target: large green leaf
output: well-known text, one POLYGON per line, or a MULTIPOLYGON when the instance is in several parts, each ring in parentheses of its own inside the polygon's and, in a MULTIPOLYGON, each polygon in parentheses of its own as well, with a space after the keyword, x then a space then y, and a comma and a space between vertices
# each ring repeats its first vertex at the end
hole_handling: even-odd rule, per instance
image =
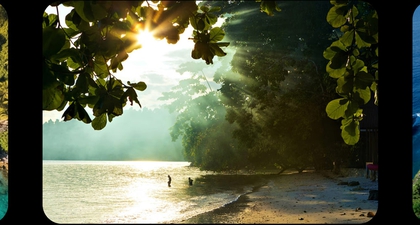
POLYGON ((128 58, 128 56, 127 52, 123 50, 124 51, 119 52, 117 56, 111 59, 111 63, 110 68, 113 70, 117 68, 118 68, 118 67, 121 63, 122 62, 128 58))
POLYGON ((70 49, 65 49, 59 52, 59 53, 52 56, 51 57, 51 61, 55 63, 63 62, 69 58, 72 58, 72 62, 76 63, 78 66, 73 65, 73 69, 81 68, 83 65, 83 64, 79 50, 78 50, 74 48, 68 48, 70 49))
POLYGON ((63 30, 52 27, 46 27, 44 28, 43 29, 43 41, 42 45, 43 51, 43 55, 45 58, 49 58, 53 55, 57 53, 62 49, 65 44, 66 40, 65 34, 64 34, 63 30))
POLYGON ((338 98, 340 99, 335 99, 329 102, 326 107, 326 111, 329 118, 330 117, 332 119, 338 119, 345 116, 345 111, 346 111, 349 104, 349 103, 348 99, 342 98, 338 98))
POLYGON ((355 76, 355 87, 365 89, 363 88, 370 87, 374 81, 374 77, 370 74, 364 71, 359 71, 355 76))
POLYGON ((59 65, 55 64, 52 64, 52 67, 51 67, 54 72, 55 77, 60 81, 67 85, 74 85, 75 81, 75 73, 71 72, 66 65, 66 64, 59 65))
POLYGON ((77 119, 87 124, 91 122, 91 120, 89 116, 83 107, 76 101, 74 103, 73 101, 65 111, 62 116, 63 119, 64 117, 64 121, 68 121, 72 119, 77 119))
POLYGON ((261 12, 265 12, 267 15, 272 16, 273 16, 275 11, 281 12, 281 8, 276 4, 276 1, 258 0, 255 2, 261 2, 260 4, 260 8, 261 12))
POLYGON ((137 90, 142 91, 146 90, 147 86, 145 82, 143 82, 131 83, 130 81, 126 82, 131 86, 137 90))
POLYGON ((224 37, 225 36, 225 32, 219 27, 215 27, 210 30, 210 43, 215 43, 222 40, 224 37))
POLYGON ((107 10, 102 6, 105 4, 100 4, 93 1, 73 1, 72 3, 78 15, 84 20, 88 22, 93 22, 97 20, 99 20, 107 16, 107 10))
POLYGON ((357 32, 356 35, 356 43, 358 48, 369 47, 372 45, 369 42, 375 43, 377 41, 373 38, 370 38, 373 36, 367 35, 361 32, 357 32))
POLYGON ((107 116, 105 113, 95 117, 92 122, 91 125, 92 126, 94 130, 101 130, 106 126, 107 122, 107 116))
POLYGON ((209 44, 211 52, 215 55, 220 56, 224 56, 227 54, 219 47, 218 43, 211 43, 209 44))
POLYGON ((371 97, 371 91, 369 87, 364 87, 366 88, 358 88, 356 89, 356 93, 359 98, 363 100, 362 103, 362 104, 366 104, 370 101, 371 97))
POLYGON ((131 87, 126 90, 126 91, 122 96, 120 100, 120 101, 125 103, 127 101, 127 97, 130 102, 130 105, 133 105, 133 101, 137 103, 140 107, 142 107, 137 97, 137 94, 133 87, 131 87))
POLYGON ((342 41, 338 40, 334 42, 323 52, 323 57, 329 60, 332 60, 334 58, 337 53, 344 52, 346 51, 346 45, 345 47, 342 41))
POLYGON ((327 15, 327 21, 332 27, 337 28, 345 24, 347 20, 347 19, 345 16, 347 12, 347 6, 345 5, 334 5, 329 11, 327 15))
POLYGON ((63 92, 61 88, 62 84, 58 82, 55 82, 55 85, 51 85, 50 88, 43 88, 43 102, 42 109, 45 110, 54 110, 60 107, 62 104, 64 100, 64 96, 63 92))
POLYGON ((345 45, 343 46, 349 47, 353 45, 354 35, 355 37, 355 32, 352 28, 352 30, 345 32, 341 38, 340 37, 340 41, 345 45))
POLYGON ((346 67, 344 66, 343 65, 340 69, 340 67, 337 69, 333 69, 331 66, 332 62, 331 61, 327 63, 326 70, 328 73, 330 77, 335 78, 339 78, 345 75, 346 71, 346 67))
POLYGON ((85 107, 83 107, 77 102, 76 101, 77 105, 77 119, 84 122, 84 123, 88 124, 92 122, 91 118, 90 117, 84 108, 85 107))
POLYGON ((346 118, 348 119, 343 119, 342 122, 341 131, 342 129, 341 135, 345 143, 349 145, 354 145, 359 142, 360 135, 359 122, 356 120, 351 119, 353 118, 346 118))
POLYGON ((353 79, 351 75, 344 75, 346 76, 342 76, 337 79, 337 86, 336 91, 338 94, 344 96, 342 95, 348 96, 351 91, 352 93, 353 89, 353 79))
MULTIPOLYGON (((359 96, 353 96, 352 100, 348 102, 347 109, 345 111, 344 118, 349 118, 354 116, 360 109, 360 100, 359 96)), ((356 92, 355 95, 358 95, 356 92)))
POLYGON ((75 88, 76 88, 82 93, 87 93, 88 91, 88 80, 89 74, 85 73, 83 73, 79 75, 76 81, 76 83, 75 88))
POLYGON ((95 56, 94 65, 94 70, 96 74, 99 78, 105 78, 109 75, 108 66, 104 58, 100 56, 96 57, 95 56))

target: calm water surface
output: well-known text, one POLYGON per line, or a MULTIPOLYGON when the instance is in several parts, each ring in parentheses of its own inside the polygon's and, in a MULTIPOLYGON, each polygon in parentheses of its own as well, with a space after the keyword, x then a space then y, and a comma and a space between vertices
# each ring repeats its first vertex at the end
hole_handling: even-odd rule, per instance
POLYGON ((8 177, 7 173, 0 171, 0 220, 4 217, 7 212, 8 208, 8 177))
POLYGON ((188 162, 115 161, 56 161, 44 160, 43 165, 43 206, 44 212, 49 219, 57 223, 176 223, 192 217, 224 206, 229 203, 237 200, 239 196, 250 192, 259 179, 242 179, 238 176, 218 175, 211 172, 201 171, 194 167, 190 167, 188 162), (194 180, 193 186, 188 186, 188 176, 194 180), (171 175, 172 179, 171 188, 167 183, 168 179, 167 175, 171 175))
POLYGON ((412 83, 413 87, 412 98, 413 103, 412 104, 412 111, 413 123, 412 127, 413 139, 413 169, 412 173, 413 179, 415 175, 420 169, 420 11, 418 8, 413 16, 413 62, 412 60, 413 66, 412 83))

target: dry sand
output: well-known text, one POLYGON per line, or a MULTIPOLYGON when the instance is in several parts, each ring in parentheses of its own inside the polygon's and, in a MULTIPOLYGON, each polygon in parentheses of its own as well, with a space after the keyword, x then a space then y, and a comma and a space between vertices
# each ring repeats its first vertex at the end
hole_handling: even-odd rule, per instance
POLYGON ((259 224, 264 223, 316 223, 341 224, 350 223, 355 224, 368 222, 376 212, 378 207, 378 200, 368 200, 369 190, 378 190, 378 181, 372 181, 362 176, 352 176, 340 177, 328 172, 321 173, 312 171, 308 171, 301 173, 295 173, 281 174, 279 177, 272 180, 266 185, 261 187, 258 191, 248 194, 249 199, 248 206, 242 212, 238 213, 236 219, 231 222, 240 223, 255 223, 259 224), (341 182, 359 181, 359 185, 355 186, 341 185, 337 184, 341 182))
POLYGON ((281 174, 277 176, 272 176, 267 183, 258 188, 257 190, 242 197, 237 202, 222 208, 216 211, 207 213, 182 222, 185 223, 217 223, 240 224, 351 224, 362 224, 370 221, 376 213, 378 206, 378 200, 368 200, 369 194, 369 190, 378 190, 378 181, 372 181, 364 176, 364 170, 359 170, 359 173, 343 176, 339 176, 334 174, 329 171, 318 172, 312 171, 306 171, 299 173, 292 171, 281 174), (360 184, 355 186, 343 185, 337 185, 341 182, 349 182, 356 181, 360 184))

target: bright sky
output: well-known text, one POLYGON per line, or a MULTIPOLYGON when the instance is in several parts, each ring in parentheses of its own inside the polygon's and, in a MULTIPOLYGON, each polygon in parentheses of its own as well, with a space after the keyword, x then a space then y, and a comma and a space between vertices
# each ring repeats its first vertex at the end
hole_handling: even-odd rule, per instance
MULTIPOLYGON (((187 39, 193 36, 191 26, 181 34, 178 44, 167 44, 165 39, 160 41, 150 40, 140 49, 134 50, 129 56, 127 60, 123 62, 123 70, 114 74, 124 82, 130 81, 131 83, 142 81, 146 82, 147 88, 144 92, 137 91, 139 101, 144 108, 153 109, 161 106, 165 102, 157 100, 161 95, 161 93, 170 91, 172 87, 177 85, 180 80, 190 78, 191 75, 186 73, 180 74, 176 72, 180 65, 187 62, 193 62, 203 66, 203 71, 211 85, 213 90, 217 89, 217 84, 210 82, 214 73, 221 63, 221 60, 231 60, 233 52, 223 57, 219 57, 215 56, 213 65, 206 65, 204 60, 195 60, 191 58, 191 52, 194 46, 194 42, 187 39)), ((54 121, 57 119, 62 120, 61 117, 64 111, 43 111, 43 123, 51 119, 54 121)), ((65 25, 65 17, 73 8, 60 6, 59 8, 60 22, 65 25)), ((49 14, 56 14, 56 9, 52 7, 48 7, 45 11, 49 14)), ((133 106, 136 109, 140 109, 136 103, 129 107, 129 104, 123 109, 126 110, 133 106)), ((224 47, 225 52, 229 52, 228 47, 224 47)), ((223 21, 219 17, 218 24, 223 21)), ((87 109, 89 114, 92 109, 87 109)))

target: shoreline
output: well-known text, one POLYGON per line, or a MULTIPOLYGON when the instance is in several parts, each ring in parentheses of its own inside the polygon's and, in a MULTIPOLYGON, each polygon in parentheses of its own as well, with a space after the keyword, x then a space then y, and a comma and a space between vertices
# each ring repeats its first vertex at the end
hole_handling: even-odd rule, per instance
POLYGON ((180 222, 184 224, 203 223, 228 223, 235 224, 244 223, 248 224, 257 223, 296 223, 300 224, 305 223, 350 224, 361 223, 365 223, 371 220, 376 213, 378 206, 378 200, 368 200, 369 194, 369 190, 378 190, 378 181, 373 181, 363 176, 363 173, 353 175, 349 174, 345 176, 336 175, 329 171, 306 171, 299 173, 292 171, 287 171, 276 176, 271 176, 266 183, 255 187, 253 191, 240 196, 237 201, 233 202, 222 207, 206 213, 201 214, 180 222), (355 182, 359 182, 354 186, 347 185, 355 182))

